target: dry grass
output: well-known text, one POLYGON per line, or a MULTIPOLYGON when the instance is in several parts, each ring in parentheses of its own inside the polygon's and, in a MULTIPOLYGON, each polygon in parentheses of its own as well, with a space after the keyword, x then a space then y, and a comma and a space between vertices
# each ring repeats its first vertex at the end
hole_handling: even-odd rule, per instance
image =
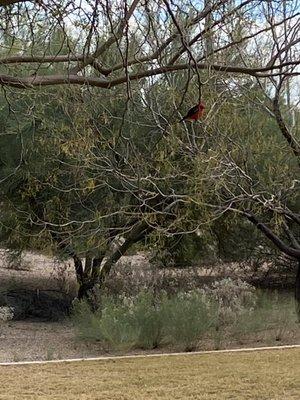
POLYGON ((74 399, 90 400, 163 399, 243 400, 247 399, 268 400, 284 400, 299 399, 300 387, 300 349, 290 349, 233 354, 219 354, 164 357, 141 359, 130 359, 41 365, 0 367, 0 386, 2 390, 0 394, 0 399, 10 400, 15 399, 63 400, 74 399))

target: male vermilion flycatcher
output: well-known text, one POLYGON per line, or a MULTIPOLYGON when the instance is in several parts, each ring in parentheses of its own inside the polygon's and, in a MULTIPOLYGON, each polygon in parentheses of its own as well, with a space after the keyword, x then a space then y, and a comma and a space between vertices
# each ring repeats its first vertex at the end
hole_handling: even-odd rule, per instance
POLYGON ((191 108, 187 113, 179 122, 186 121, 196 121, 200 119, 203 116, 204 112, 205 106, 203 102, 200 102, 199 104, 191 108))

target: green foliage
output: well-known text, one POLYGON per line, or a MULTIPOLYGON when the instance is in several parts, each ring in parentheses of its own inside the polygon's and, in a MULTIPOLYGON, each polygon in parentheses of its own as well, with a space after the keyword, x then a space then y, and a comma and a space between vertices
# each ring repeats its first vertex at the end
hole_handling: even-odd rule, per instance
POLYGON ((86 300, 75 304, 72 318, 77 330, 78 337, 87 340, 102 340, 108 344, 110 348, 123 349, 137 347, 145 349, 153 349, 160 345, 162 338, 162 323, 161 312, 156 306, 154 297, 152 293, 141 292, 135 299, 125 298, 117 299, 110 296, 103 296, 101 300, 101 311, 92 312, 86 300))
POLYGON ((258 291, 257 296, 256 304, 254 308, 246 309, 239 315, 233 327, 233 331, 240 336, 254 332, 257 333, 262 333, 267 330, 272 332, 272 337, 277 340, 281 340, 289 329, 294 326, 297 319, 295 309, 294 299, 287 293, 286 294, 282 294, 275 292, 258 291))
POLYGON ((136 346, 145 349, 153 349, 158 347, 161 345, 163 338, 163 323, 164 325, 163 317, 158 300, 156 299, 151 291, 147 292, 140 292, 134 302, 133 311, 133 322, 135 326, 139 333, 136 343, 136 346))
POLYGON ((86 301, 77 302, 74 306, 72 318, 78 338, 89 341, 100 341, 113 349, 130 349, 134 348, 151 349, 165 345, 169 345, 187 351, 191 351, 202 346, 205 341, 213 341, 217 349, 221 348, 227 340, 237 339, 242 342, 243 338, 252 336, 257 340, 271 341, 284 339, 291 332, 297 328, 296 317, 292 295, 260 291, 254 292, 252 288, 243 282, 229 283, 224 282, 210 289, 177 294, 169 297, 165 294, 156 297, 150 292, 142 292, 134 298, 122 297, 103 296, 101 301, 102 311, 93 312, 86 301), (233 291, 232 300, 230 296, 230 287, 233 291))
MULTIPOLYGON (((269 105, 260 87, 250 77, 236 77, 231 81, 227 75, 212 76, 206 71, 200 71, 200 78, 207 83, 201 87, 207 110, 205 120, 195 124, 176 124, 180 117, 198 98, 198 77, 185 70, 155 78, 130 82, 130 97, 124 85, 115 87, 107 91, 96 88, 68 86, 25 91, 9 90, 0 92, 0 148, 1 213, 0 240, 1 244, 12 249, 30 249, 51 251, 61 256, 62 250, 54 239, 54 235, 80 255, 90 252, 95 254, 107 251, 113 236, 127 232, 135 221, 147 221, 154 231, 146 243, 147 248, 156 246, 169 254, 167 260, 182 266, 219 260, 239 260, 251 255, 262 241, 248 222, 223 214, 229 203, 240 211, 252 207, 258 216, 265 216, 265 199, 275 199, 278 203, 297 210, 299 197, 295 184, 298 166, 274 119, 263 107, 269 105), (178 201, 167 215, 161 211, 173 201, 178 201), (231 198, 239 199, 233 204, 231 198), (256 194, 263 197, 258 201, 256 194)), ((48 37, 39 27, 32 49, 33 54, 65 54, 82 46, 84 39, 64 42, 64 32, 57 26, 48 37)), ((114 44, 103 56, 103 64, 123 62, 114 44)), ((232 35, 237 40, 247 28, 239 17, 232 27, 232 35)), ((61 73, 64 64, 43 65, 39 66, 43 73, 61 73)), ((234 55, 231 48, 219 53, 220 60, 239 60, 239 50, 234 55)), ((140 38, 133 36, 128 49, 128 58, 134 57, 140 38)), ((266 217, 280 234, 283 230, 279 217, 271 219, 267 208, 266 217)), ((181 44, 178 39, 168 49, 171 54, 181 44)), ((138 64, 131 67, 132 73, 146 67, 138 64)), ((13 55, 17 50, 17 40, 11 50, 13 55)), ((248 55, 255 66, 258 61, 248 55)), ((10 40, 10 36, 4 34, 3 40, 10 40)), ((36 69, 35 63, 25 68, 36 69)), ((25 37, 31 33, 24 28, 25 37)))
POLYGON ((101 313, 97 312, 92 312, 88 302, 84 301, 76 301, 73 306, 72 319, 75 325, 78 338, 89 341, 96 341, 103 340, 104 338, 101 327, 101 313))
POLYGON ((170 298, 164 295, 157 299, 151 293, 141 292, 135 299, 127 298, 117 299, 104 295, 101 301, 102 307, 102 312, 93 313, 85 301, 78 303, 74 306, 74 314, 72 318, 78 333, 78 337, 88 340, 103 340, 112 348, 120 349, 137 347, 145 349, 153 349, 167 341, 186 350, 192 350, 203 334, 211 328, 213 322, 207 305, 201 293, 195 291, 188 294, 179 294, 170 298))
POLYGON ((120 349, 124 349, 133 347, 137 340, 138 336, 138 331, 133 318, 130 305, 125 303, 120 302, 108 297, 103 298, 102 307, 102 313, 100 323, 100 327, 103 337, 110 347, 120 349))
POLYGON ((201 338, 214 324, 214 318, 212 318, 211 312, 202 294, 196 291, 187 294, 179 293, 169 299, 164 298, 161 305, 164 323, 164 330, 166 337, 170 340, 173 345, 178 345, 186 351, 190 351, 194 349, 201 338))

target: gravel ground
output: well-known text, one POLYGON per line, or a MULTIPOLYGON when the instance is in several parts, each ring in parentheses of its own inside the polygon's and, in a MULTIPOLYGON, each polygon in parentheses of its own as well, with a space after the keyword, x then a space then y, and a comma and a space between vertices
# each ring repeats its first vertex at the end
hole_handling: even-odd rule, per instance
POLYGON ((49 322, 31 321, 13 321, 0 324, 0 362, 34 360, 44 360, 79 357, 90 357, 105 354, 104 349, 98 344, 88 345, 82 342, 77 341, 72 327, 69 322, 49 322))

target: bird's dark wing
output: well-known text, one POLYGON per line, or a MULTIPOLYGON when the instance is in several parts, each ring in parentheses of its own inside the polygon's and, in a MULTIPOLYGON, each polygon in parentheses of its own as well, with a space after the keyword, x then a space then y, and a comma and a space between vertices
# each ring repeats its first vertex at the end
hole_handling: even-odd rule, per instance
POLYGON ((189 118, 195 114, 197 112, 198 112, 199 107, 200 106, 196 105, 190 109, 187 113, 179 122, 181 122, 188 118, 189 118))
POLYGON ((194 115, 198 110, 198 105, 197 105, 193 107, 192 107, 183 118, 183 120, 188 118, 194 115))
POLYGON ((198 105, 197 105, 193 107, 188 111, 187 116, 189 116, 193 115, 198 111, 199 107, 198 105))

